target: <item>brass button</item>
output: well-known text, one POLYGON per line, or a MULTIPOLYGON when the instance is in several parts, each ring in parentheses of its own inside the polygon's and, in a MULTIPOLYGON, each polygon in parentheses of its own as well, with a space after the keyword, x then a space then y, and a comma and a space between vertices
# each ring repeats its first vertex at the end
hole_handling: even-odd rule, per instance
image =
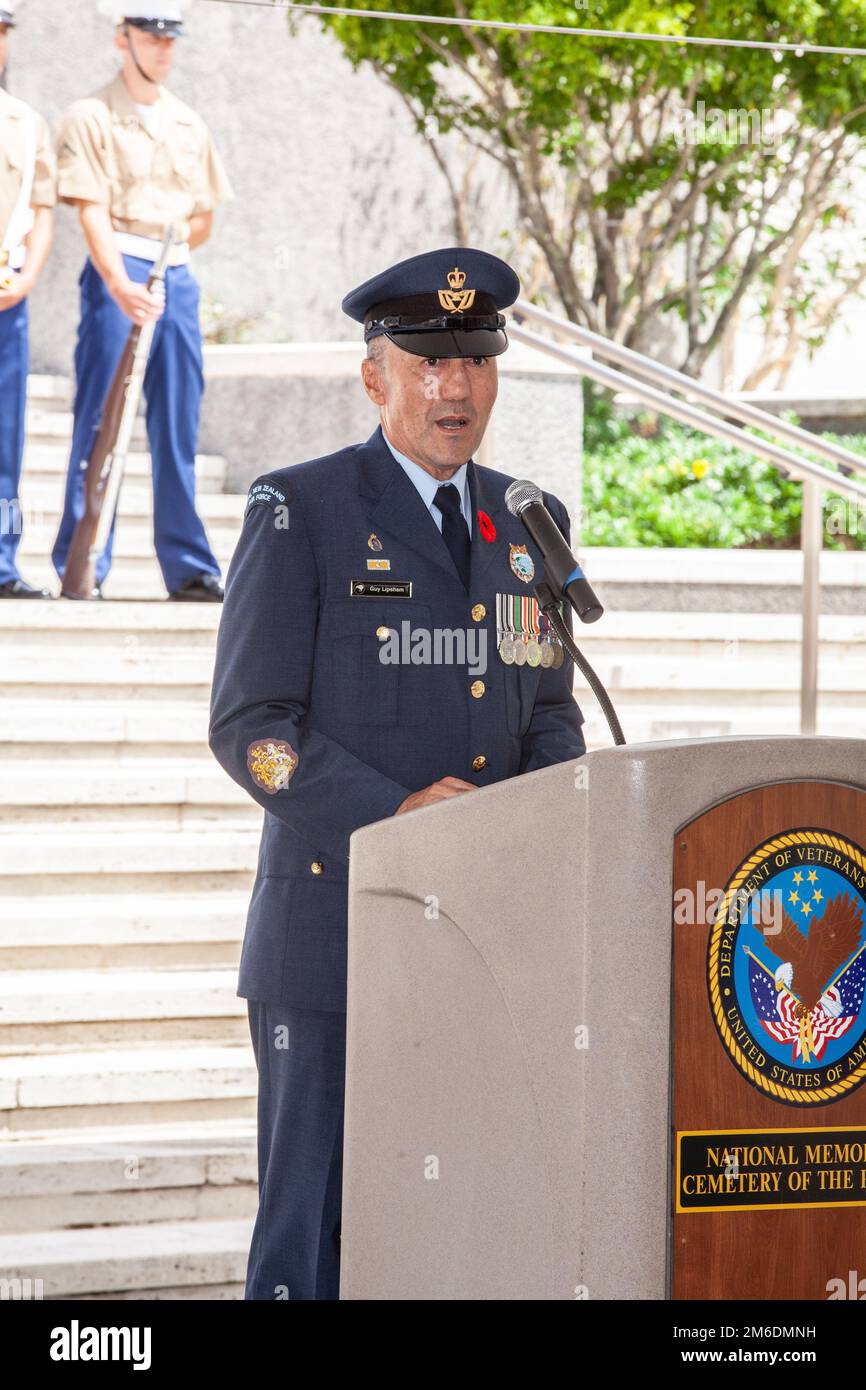
POLYGON ((485 768, 487 761, 485 755, 478 755, 473 760, 472 766, 474 771, 479 772, 485 768))
POLYGON ((471 610, 471 615, 474 621, 478 622, 486 617, 486 607, 482 604, 478 603, 473 606, 471 610))
POLYGON ((379 640, 384 641, 390 636, 390 629, 385 625, 380 625, 376 630, 376 635, 379 640))
POLYGON ((474 698, 479 699, 485 694, 485 683, 480 680, 475 680, 470 687, 470 693, 474 698))
POLYGON ((310 866, 312 874, 321 875, 324 871, 324 865, 319 861, 313 861, 310 866))

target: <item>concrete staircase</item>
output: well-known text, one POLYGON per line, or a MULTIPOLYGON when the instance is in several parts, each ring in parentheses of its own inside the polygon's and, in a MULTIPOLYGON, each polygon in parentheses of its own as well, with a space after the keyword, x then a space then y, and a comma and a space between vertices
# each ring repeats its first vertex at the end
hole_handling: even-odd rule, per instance
MULTIPOLYGON (((243 1001, 236 996, 237 964, 262 815, 215 763, 206 745, 207 709, 219 607, 152 602, 165 594, 150 545, 151 503, 141 431, 122 499, 115 557, 104 604, 0 603, 0 1198, 0 1278, 42 1279, 44 1298, 240 1298, 256 1201, 255 1070, 243 1001)), ((769 611, 796 599, 798 556, 780 553, 689 552, 584 550, 582 556, 608 611, 597 627, 578 627, 577 640, 609 689, 630 742, 736 733, 797 733, 800 622, 793 611, 769 611)), ((866 604, 866 556, 825 555, 825 577, 840 609, 822 617, 820 733, 866 736, 866 604)), ((67 383, 36 377, 31 382, 22 572, 56 588, 48 559, 62 492, 70 423, 67 383)), ((222 493, 222 460, 200 459, 201 509, 219 556, 227 564, 239 528, 244 498, 222 493)), ((602 717, 581 680, 578 687, 590 748, 611 742, 602 717)))
MULTIPOLYGON (((238 958, 262 814, 223 773, 206 748, 207 710, 219 607, 148 602, 166 594, 152 554, 149 467, 141 427, 122 498, 115 561, 104 604, 2 604, 0 608, 0 1148, 0 1277, 40 1280, 43 1298, 241 1298, 256 1199, 255 1071, 244 1002, 236 996, 238 958)), ((31 378, 21 569, 29 579, 57 587, 48 558, 62 496, 71 421, 66 383, 31 378)), ((198 462, 202 512, 220 558, 227 563, 240 522, 244 498, 221 494, 223 461, 205 457, 198 462)))

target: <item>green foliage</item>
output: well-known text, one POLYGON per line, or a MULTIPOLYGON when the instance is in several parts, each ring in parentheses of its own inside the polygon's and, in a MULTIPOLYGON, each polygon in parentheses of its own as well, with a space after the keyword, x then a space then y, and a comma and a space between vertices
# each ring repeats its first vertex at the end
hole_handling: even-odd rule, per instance
MULTIPOLYGON (((653 0, 592 0, 591 10, 549 0, 465 0, 456 10, 452 0, 428 0, 423 9, 429 14, 652 33, 671 35, 671 44, 450 28, 336 16, 322 21, 336 35, 354 66, 371 61, 444 128, 465 118, 494 129, 502 114, 485 106, 483 94, 470 80, 462 93, 442 81, 441 63, 463 68, 477 59, 512 81, 515 105, 526 121, 547 134, 550 150, 567 160, 569 149, 590 134, 574 119, 574 93, 585 98, 591 121, 605 122, 614 106, 645 88, 683 90, 696 80, 702 95, 723 108, 758 108, 781 105, 795 91, 805 118, 822 128, 857 109, 851 128, 866 133, 866 69, 862 62, 842 57, 687 47, 674 42, 680 34, 847 46, 861 43, 866 27, 865 0, 682 0, 659 7, 653 0)), ((368 0, 364 8, 394 11, 394 0, 368 0)))
MULTIPOLYGON (((429 14, 665 35, 670 43, 451 27, 336 16, 315 20, 334 34, 355 67, 368 64, 403 95, 426 141, 453 130, 494 160, 511 184, 519 216, 511 232, 539 301, 559 306, 573 320, 643 350, 659 324, 675 320, 683 370, 698 376, 751 289, 760 291, 748 310, 763 318, 768 338, 784 333, 784 315, 770 291, 777 286, 797 304, 801 338, 808 352, 818 346, 826 329, 818 314, 827 282, 846 293, 850 278, 836 262, 809 273, 814 242, 823 253, 827 233, 845 220, 847 194, 856 181, 857 146, 866 140, 866 64, 848 57, 779 51, 690 47, 677 41, 685 35, 846 46, 861 44, 866 28, 866 0, 675 0, 660 7, 654 0, 591 0, 590 7, 546 0, 424 0, 429 14), (712 117, 697 136, 683 131, 683 117, 701 103, 734 118, 717 132, 712 117), (816 215, 792 263, 786 255, 804 220, 816 215), (751 134, 750 118, 759 117, 760 136, 751 134), (764 112, 769 113, 772 134, 763 135, 764 112)), ((368 0, 367 8, 394 11, 394 0, 368 0)), ((486 229, 491 239, 504 229, 486 229)))
MULTIPOLYGON (((776 469, 719 440, 669 421, 661 427, 655 417, 644 414, 629 418, 612 408, 608 400, 586 387, 583 517, 580 540, 583 545, 699 547, 796 547, 800 545, 801 485, 783 478, 776 469)), ((862 525, 859 536, 825 533, 825 546, 830 549, 866 548, 862 525)), ((866 436, 848 436, 838 442, 866 456, 866 436)), ((825 517, 830 518, 833 494, 828 495, 825 517)))

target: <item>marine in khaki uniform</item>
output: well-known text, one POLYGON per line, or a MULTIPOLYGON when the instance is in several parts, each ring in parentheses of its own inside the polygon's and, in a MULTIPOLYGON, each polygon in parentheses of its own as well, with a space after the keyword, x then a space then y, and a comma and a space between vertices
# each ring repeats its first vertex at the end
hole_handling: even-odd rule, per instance
MULTIPOLYGON (((24 446, 27 379, 29 359, 28 336, 28 296, 36 284, 51 247, 55 188, 54 160, 48 127, 44 119, 23 102, 0 90, 0 599, 49 599, 49 591, 31 586, 19 575, 16 558, 22 527, 19 487, 24 446)), ((5 71, 10 30, 14 25, 17 6, 12 0, 0 6, 0 71, 5 71)))
MULTIPOLYGON (((53 553, 54 566, 62 577, 76 522, 83 510, 84 463, 92 449, 103 404, 132 324, 157 320, 144 383, 147 429, 153 465, 155 549, 170 599, 221 602, 220 570, 195 507, 195 459, 203 380, 198 284, 190 269, 190 252, 210 238, 215 206, 234 195, 204 120, 163 86, 172 66, 176 42, 184 33, 180 6, 145 2, 136 10, 124 11, 103 3, 99 8, 116 22, 115 42, 123 63, 114 80, 93 96, 75 103, 64 117, 58 140, 58 192, 61 200, 77 207, 89 254, 80 278, 81 317, 75 356, 74 428, 63 515, 53 553), (146 283, 169 225, 174 225, 174 246, 166 275, 164 300, 148 292, 146 283)), ((98 595, 111 563, 113 532, 96 569, 98 595)))

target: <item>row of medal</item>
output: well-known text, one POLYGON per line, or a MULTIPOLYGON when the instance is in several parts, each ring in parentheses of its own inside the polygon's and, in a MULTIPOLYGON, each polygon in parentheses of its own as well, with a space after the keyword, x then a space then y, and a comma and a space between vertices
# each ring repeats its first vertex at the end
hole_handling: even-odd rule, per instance
POLYGON ((497 647, 500 658, 507 665, 528 665, 532 667, 557 668, 562 665, 564 657, 562 645, 552 628, 549 620, 539 609, 537 600, 533 597, 506 593, 497 595, 497 647))

